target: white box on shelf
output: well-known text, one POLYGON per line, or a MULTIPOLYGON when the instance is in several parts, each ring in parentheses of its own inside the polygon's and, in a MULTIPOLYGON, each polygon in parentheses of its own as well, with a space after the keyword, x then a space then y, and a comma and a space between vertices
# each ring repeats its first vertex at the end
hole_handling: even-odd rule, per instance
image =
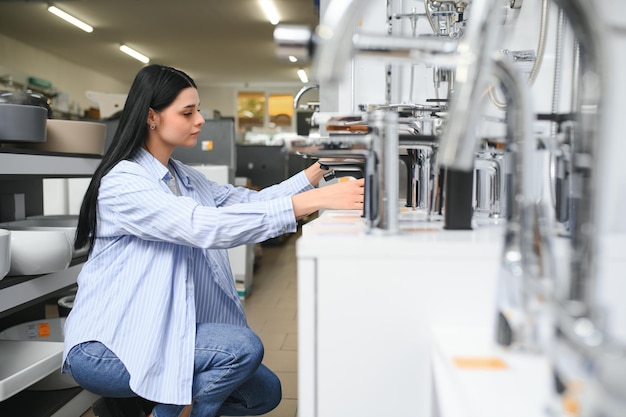
POLYGON ((250 293, 252 289, 252 283, 255 245, 244 245, 229 249, 228 252, 230 262, 237 290, 240 298, 245 299, 250 293))

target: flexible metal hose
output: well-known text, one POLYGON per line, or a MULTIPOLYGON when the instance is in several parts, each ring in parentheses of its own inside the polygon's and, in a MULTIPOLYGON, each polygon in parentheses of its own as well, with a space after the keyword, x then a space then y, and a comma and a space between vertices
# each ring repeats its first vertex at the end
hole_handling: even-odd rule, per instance
POLYGON ((547 36, 549 15, 549 0, 542 0, 542 6, 541 21, 540 32, 537 49, 537 55, 532 69, 528 81, 530 85, 533 85, 535 81, 542 64, 547 40, 547 36))

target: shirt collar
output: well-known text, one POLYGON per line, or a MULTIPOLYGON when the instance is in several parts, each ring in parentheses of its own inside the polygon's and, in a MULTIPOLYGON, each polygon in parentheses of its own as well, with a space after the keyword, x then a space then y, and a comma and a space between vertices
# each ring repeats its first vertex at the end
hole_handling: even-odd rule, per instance
MULTIPOLYGON (((167 167, 161 163, 149 152, 143 148, 139 148, 133 159, 140 165, 145 168, 157 178, 168 181, 171 175, 167 167)), ((181 179, 180 184, 189 189, 193 188, 192 181, 189 175, 187 174, 185 165, 178 161, 170 158, 169 162, 180 179, 181 179)))

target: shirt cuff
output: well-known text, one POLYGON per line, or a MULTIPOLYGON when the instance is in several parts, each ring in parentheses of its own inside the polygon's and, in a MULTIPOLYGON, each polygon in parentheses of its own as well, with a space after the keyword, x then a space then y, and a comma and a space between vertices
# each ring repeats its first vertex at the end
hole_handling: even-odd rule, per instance
POLYGON ((274 199, 268 201, 271 223, 271 231, 272 235, 277 236, 287 233, 292 233, 297 231, 297 225, 291 197, 284 197, 282 198, 274 199))

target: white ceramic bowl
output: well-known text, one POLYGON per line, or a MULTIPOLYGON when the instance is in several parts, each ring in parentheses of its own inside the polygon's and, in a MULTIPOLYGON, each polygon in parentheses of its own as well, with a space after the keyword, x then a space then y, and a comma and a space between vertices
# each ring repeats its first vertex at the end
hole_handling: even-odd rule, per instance
POLYGON ((0 280, 5 277, 8 273, 10 269, 11 251, 11 232, 8 230, 0 229, 0 280))
POLYGON ((60 271, 67 268, 72 258, 72 250, 71 243, 64 231, 56 230, 11 230, 11 265, 8 275, 34 275, 50 273, 60 271))
POLYGON ((78 215, 62 215, 58 216, 54 216, 36 216, 30 217, 24 220, 19 220, 10 222, 0 223, 0 228, 11 230, 37 230, 41 231, 52 230, 63 231, 72 245, 72 257, 87 255, 88 247, 82 248, 78 250, 74 250, 73 247, 78 220, 78 215))

